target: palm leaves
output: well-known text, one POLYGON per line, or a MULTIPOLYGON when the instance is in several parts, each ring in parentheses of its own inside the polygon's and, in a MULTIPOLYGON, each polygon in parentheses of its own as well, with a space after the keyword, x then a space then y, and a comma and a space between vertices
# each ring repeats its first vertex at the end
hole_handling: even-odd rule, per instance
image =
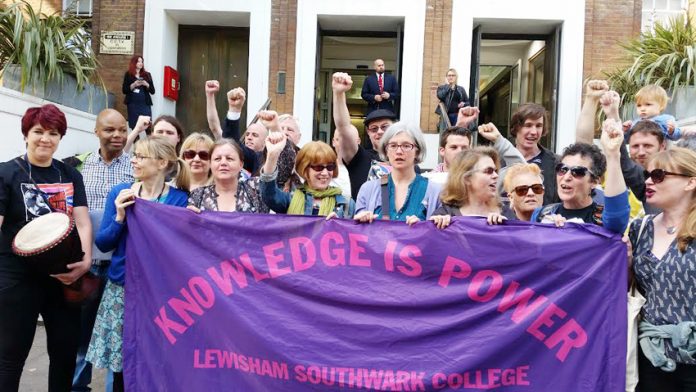
POLYGON ((682 86, 696 86, 696 30, 690 18, 680 16, 665 23, 656 23, 653 31, 641 33, 640 37, 622 45, 632 62, 630 66, 606 74, 613 88, 620 92, 625 102, 632 102, 635 94, 642 86, 649 84, 657 84, 669 91, 675 92, 682 86))
POLYGON ((20 69, 20 90, 24 91, 26 85, 35 88, 40 84, 45 85, 50 81, 62 82, 65 74, 74 75, 79 90, 83 89, 86 84, 92 81, 103 85, 97 71, 99 64, 90 46, 90 35, 85 28, 85 21, 75 16, 56 14, 51 15, 37 14, 29 3, 24 1, 7 6, 5 3, 0 4, 0 66, 3 74, 10 66, 17 65, 20 69))

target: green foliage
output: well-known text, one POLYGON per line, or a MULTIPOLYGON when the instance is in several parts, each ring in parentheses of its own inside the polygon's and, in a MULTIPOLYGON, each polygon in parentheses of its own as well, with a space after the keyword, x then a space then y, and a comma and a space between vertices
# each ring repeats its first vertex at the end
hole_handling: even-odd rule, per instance
POLYGON ((17 65, 21 68, 20 80, 21 92, 28 86, 35 88, 39 84, 45 85, 50 81, 62 82, 65 74, 74 75, 79 90, 83 89, 86 84, 92 82, 103 84, 97 72, 99 64, 90 44, 90 35, 85 28, 85 21, 73 15, 62 15, 58 13, 51 15, 37 14, 29 3, 22 1, 8 6, 4 2, 0 4, 0 66, 3 74, 10 65, 17 65))
POLYGON ((632 64, 628 66, 606 74, 612 87, 621 94, 624 102, 633 102, 635 93, 643 86, 650 84, 657 84, 672 92, 683 86, 696 86, 696 28, 692 23, 691 19, 680 16, 669 20, 667 24, 656 23, 653 31, 642 33, 640 37, 622 45, 626 52, 627 57, 632 60, 632 64))

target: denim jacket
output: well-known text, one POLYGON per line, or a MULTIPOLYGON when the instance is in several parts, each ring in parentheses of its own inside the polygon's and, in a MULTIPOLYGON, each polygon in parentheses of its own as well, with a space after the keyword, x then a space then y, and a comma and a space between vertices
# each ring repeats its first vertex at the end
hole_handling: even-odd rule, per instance
MULTIPOLYGON (((277 213, 287 213, 293 194, 292 192, 284 192, 278 188, 276 181, 277 171, 269 174, 262 173, 260 177, 260 186, 262 199, 267 206, 277 213)), ((345 218, 349 219, 353 217, 355 210, 355 204, 352 199, 346 198, 342 195, 336 195, 336 205, 334 210, 339 218, 345 218)), ((312 215, 314 197, 309 194, 305 194, 305 208, 304 215, 312 215)))

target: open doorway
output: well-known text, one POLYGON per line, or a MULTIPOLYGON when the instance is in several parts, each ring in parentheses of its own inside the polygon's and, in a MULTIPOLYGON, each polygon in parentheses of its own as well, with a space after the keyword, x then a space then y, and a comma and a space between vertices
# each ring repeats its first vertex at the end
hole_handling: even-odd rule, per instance
MULTIPOLYGON (((385 61, 386 73, 394 75, 400 84, 401 78, 400 66, 401 62, 402 34, 403 18, 387 17, 343 16, 339 19, 329 15, 319 16, 319 24, 317 38, 317 56, 315 90, 315 104, 313 124, 313 139, 329 142, 335 127, 333 116, 331 79, 334 72, 345 72, 352 76, 353 87, 347 94, 347 101, 352 123, 358 130, 363 141, 369 141, 365 134, 363 121, 367 103, 360 97, 364 79, 372 73, 374 60, 379 58, 385 61)), ((398 112, 399 104, 397 100, 396 107, 398 112)))
POLYGON ((536 32, 514 33, 485 33, 493 29, 495 22, 490 22, 479 26, 474 30, 472 52, 471 92, 472 102, 478 105, 481 111, 479 123, 493 122, 505 137, 510 138, 510 118, 520 104, 532 102, 540 104, 549 112, 548 134, 539 141, 544 147, 555 149, 557 113, 560 26, 536 26, 537 30, 548 31, 542 35, 536 32))

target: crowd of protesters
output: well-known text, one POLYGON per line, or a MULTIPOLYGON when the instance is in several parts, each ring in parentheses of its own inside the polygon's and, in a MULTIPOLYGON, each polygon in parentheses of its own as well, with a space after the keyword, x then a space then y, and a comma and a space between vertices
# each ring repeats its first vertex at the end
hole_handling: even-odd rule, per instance
POLYGON ((246 94, 240 87, 228 91, 229 110, 221 122, 214 104, 220 83, 208 80, 205 87, 210 136, 196 132, 188 134, 174 116, 161 116, 152 122, 148 113, 134 117, 135 103, 146 104, 151 81, 138 56, 123 81, 128 92, 130 135, 125 117, 109 108, 98 115, 95 126, 99 149, 61 161, 53 157, 67 128, 64 114, 53 104, 27 109, 20 126, 28 149, 24 155, 0 165, 0 391, 16 391, 34 336, 37 316, 43 316, 48 339, 50 391, 88 390, 92 366, 108 369, 113 390, 123 390, 122 330, 123 326, 127 220, 126 212, 137 198, 202 211, 291 214, 350 219, 366 224, 380 219, 432 225, 434 230, 446 230, 454 216, 484 217, 491 225, 516 220, 563 226, 569 222, 598 225, 623 236, 630 245, 629 269, 647 301, 642 311, 639 391, 696 391, 696 361, 693 356, 696 327, 696 158, 693 135, 677 126, 674 118, 663 114, 667 95, 659 86, 647 86, 635 96, 639 118, 624 122, 619 116, 620 98, 604 81, 589 81, 576 133, 576 142, 564 148, 560 157, 540 145, 548 130, 547 109, 537 104, 522 104, 511 117, 512 144, 492 123, 478 124, 478 109, 470 106, 465 90, 456 84, 456 70, 447 70, 448 84, 437 91, 452 126, 441 133, 439 152, 442 162, 432 172, 420 167, 427 152, 423 134, 417 125, 399 121, 392 105, 400 95, 395 79, 384 74, 384 61, 375 61, 375 79, 362 90, 370 106, 364 122, 370 147, 364 147, 348 111, 346 95, 353 83, 350 74, 334 73, 332 81, 335 130, 332 145, 316 140, 299 147, 302 132, 298 118, 268 110, 258 112, 258 120, 241 133, 240 117, 246 94), (56 210, 73 216, 83 247, 84 257, 68 265, 65 273, 50 275, 35 273, 12 250, 12 239, 29 221, 56 210), (74 283, 87 273, 99 279, 97 293, 78 304, 64 300, 62 286, 74 283), (599 146, 594 144, 596 113, 600 106, 607 119, 602 123, 599 146), (490 147, 472 147, 474 132, 491 143, 490 147))

